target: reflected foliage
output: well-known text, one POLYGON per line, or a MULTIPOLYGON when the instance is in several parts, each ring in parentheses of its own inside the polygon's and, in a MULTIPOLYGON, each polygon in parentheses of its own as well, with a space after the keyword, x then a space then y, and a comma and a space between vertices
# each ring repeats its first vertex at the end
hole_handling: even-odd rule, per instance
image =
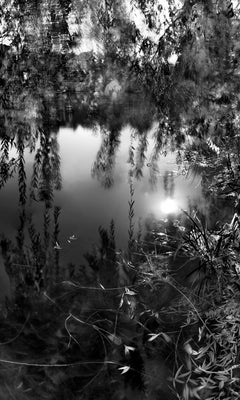
POLYGON ((166 196, 172 198, 174 195, 174 187, 175 189, 174 176, 173 171, 169 172, 165 172, 163 179, 164 185, 164 189, 166 196))
POLYGON ((92 176, 97 178, 103 186, 103 187, 108 188, 112 187, 113 183, 113 175, 115 164, 116 153, 117 149, 120 144, 119 135, 120 137, 120 132, 113 131, 109 133, 104 130, 102 132, 102 143, 100 148, 97 154, 96 159, 93 165, 92 170, 92 176))
POLYGON ((44 289, 51 288, 55 281, 64 276, 67 271, 62 270, 60 275, 59 266, 59 250, 55 244, 58 243, 60 207, 55 207, 52 211, 47 208, 44 209, 42 236, 38 231, 36 227, 31 214, 23 209, 19 210, 19 224, 15 243, 7 238, 1 233, 1 247, 5 269, 10 279, 11 289, 13 299, 19 295, 25 297, 31 294, 37 294, 44 289))

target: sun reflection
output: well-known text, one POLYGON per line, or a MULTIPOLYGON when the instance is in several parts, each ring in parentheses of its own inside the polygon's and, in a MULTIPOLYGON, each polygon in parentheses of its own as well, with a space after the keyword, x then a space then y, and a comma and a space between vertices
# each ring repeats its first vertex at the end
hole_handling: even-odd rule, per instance
POLYGON ((177 212, 179 208, 177 202, 172 198, 166 198, 161 204, 160 206, 161 210, 164 214, 168 214, 175 213, 177 212))

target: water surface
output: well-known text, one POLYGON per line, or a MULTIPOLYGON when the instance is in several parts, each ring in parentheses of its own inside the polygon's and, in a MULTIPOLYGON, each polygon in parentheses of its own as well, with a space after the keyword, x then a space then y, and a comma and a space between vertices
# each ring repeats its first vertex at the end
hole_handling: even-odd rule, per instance
MULTIPOLYGON (((128 155, 132 130, 129 126, 122 131, 120 144, 117 150, 112 173, 114 182, 110 188, 105 188, 97 178, 92 176, 92 171, 102 140, 101 132, 79 126, 76 130, 62 127, 56 135, 59 147, 60 165, 60 172, 62 180, 62 190, 55 191, 53 204, 61 209, 59 220, 60 231, 58 239, 60 262, 64 264, 71 262, 77 265, 84 262, 84 254, 99 244, 98 228, 101 226, 108 229, 112 219, 115 223, 117 248, 126 251, 127 247, 129 222, 128 217, 130 193, 129 184, 129 159, 128 155), (74 235, 74 240, 68 240, 74 235)), ((171 152, 161 156, 157 164, 158 170, 155 174, 154 186, 151 180, 151 154, 153 150, 153 140, 149 131, 149 144, 144 167, 142 171, 144 176, 140 179, 133 178, 134 196, 134 215, 135 229, 137 233, 139 220, 141 220, 144 229, 144 219, 150 215, 158 219, 165 217, 169 211, 163 208, 164 201, 171 197, 175 201, 177 208, 173 213, 179 213, 183 209, 188 209, 189 202, 193 203, 204 204, 199 177, 187 178, 182 175, 176 162, 176 154, 171 152)), ((16 173, 6 184, 1 193, 1 201, 0 212, 2 233, 13 240, 18 226, 18 182, 16 173)), ((31 214, 38 230, 42 235, 43 225, 43 203, 37 199, 31 200, 29 196, 26 205, 26 214, 31 214)), ((27 180, 27 192, 29 192, 35 152, 30 153, 26 146, 25 153, 25 164, 27 180)), ((137 149, 138 141, 137 137, 131 144, 133 148, 137 149)), ((16 155, 13 149, 10 156, 16 155)), ((53 248, 54 243, 50 243, 53 248)))

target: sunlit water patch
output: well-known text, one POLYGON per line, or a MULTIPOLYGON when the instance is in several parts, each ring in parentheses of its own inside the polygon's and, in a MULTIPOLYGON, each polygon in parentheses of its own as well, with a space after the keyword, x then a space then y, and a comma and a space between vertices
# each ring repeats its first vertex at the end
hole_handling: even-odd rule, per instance
POLYGON ((180 209, 178 205, 178 201, 172 198, 168 197, 160 203, 160 208, 162 212, 162 213, 167 214, 174 214, 180 211, 180 209))

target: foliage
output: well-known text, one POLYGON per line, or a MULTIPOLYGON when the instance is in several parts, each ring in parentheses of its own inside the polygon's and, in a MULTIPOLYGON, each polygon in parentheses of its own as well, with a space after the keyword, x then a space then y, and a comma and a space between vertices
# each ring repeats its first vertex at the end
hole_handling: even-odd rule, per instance
MULTIPOLYGON (((223 225, 219 231, 209 232, 196 215, 188 216, 189 223, 184 226, 178 225, 182 239, 178 237, 179 245, 175 253, 172 265, 160 254, 148 255, 148 265, 142 265, 140 275, 140 284, 139 292, 146 307, 150 307, 151 311, 157 320, 161 331, 166 323, 166 313, 168 313, 168 332, 170 331, 174 320, 175 335, 171 336, 170 344, 173 340, 174 361, 172 365, 172 381, 178 397, 182 399, 206 399, 225 398, 234 399, 238 397, 239 388, 238 361, 238 339, 239 271, 238 265, 239 261, 238 247, 239 237, 239 218, 235 214, 230 224, 223 225)), ((160 335, 158 331, 148 340, 157 340, 160 335)))
POLYGON ((239 332, 238 325, 238 307, 236 301, 231 301, 229 298, 216 309, 211 309, 204 314, 204 324, 199 330, 198 339, 192 338, 185 342, 184 347, 187 354, 185 371, 180 367, 177 371, 173 379, 176 388, 179 383, 183 385, 183 399, 197 398, 214 399, 227 398, 230 400, 238 398, 239 388, 239 383, 238 344, 237 346, 239 332))
MULTIPOLYGON (((188 133, 199 138, 203 133, 209 137, 213 134, 222 138, 231 125, 238 130, 238 43, 239 11, 238 6, 230 7, 231 13, 219 2, 190 2, 186 0, 181 4, 172 0, 164 7, 161 2, 143 1, 131 1, 128 7, 119 2, 87 1, 57 1, 50 5, 43 0, 36 6, 35 2, 4 1, 1 7, 3 22, 0 33, 1 39, 1 130, 4 135, 13 137, 16 127, 24 125, 23 130, 34 137, 36 132, 46 129, 46 123, 53 131, 66 124, 75 128, 80 124, 87 126, 101 125, 105 137, 93 173, 106 185, 112 185, 111 176, 122 127, 129 123, 142 137, 142 146, 148 146, 144 136, 155 120, 158 124, 155 158, 159 155, 166 140, 179 147, 188 133), (83 51, 85 40, 91 40, 99 45, 100 50, 83 51), (109 157, 108 176, 102 180, 103 169, 102 160, 109 157), (138 25, 134 13, 142 15, 142 29, 138 25), (84 36, 87 24, 89 37, 84 36)), ((139 161, 136 172, 140 176, 144 161, 141 146, 138 151, 139 161)))
MULTIPOLYGON (((100 244, 95 253, 87 255, 90 269, 75 269, 65 275, 56 268, 49 287, 47 279, 33 291, 26 283, 31 278, 22 271, 25 283, 16 290, 14 302, 3 311, 0 331, 2 346, 1 361, 6 368, 1 389, 6 398, 12 395, 21 399, 42 398, 73 398, 77 396, 88 399, 98 393, 98 397, 122 399, 123 394, 130 399, 135 395, 144 398, 155 399, 164 396, 171 399, 224 398, 235 399, 239 390, 238 371, 238 326, 239 254, 239 218, 236 214, 231 222, 212 232, 208 230, 200 216, 193 212, 175 220, 157 221, 146 238, 136 243, 130 253, 130 259, 122 252, 115 251, 115 228, 112 220, 109 230, 99 227, 100 244), (111 394, 105 384, 107 379, 111 384, 111 394), (33 395, 33 389, 37 384, 38 390, 33 395)), ((44 256, 45 243, 40 241, 32 223, 31 227, 32 251, 38 261, 44 256)), ((1 243, 5 250, 5 262, 12 266, 15 259, 9 260, 12 254, 25 256, 25 264, 31 265, 26 253, 10 249, 6 241, 1 243)), ((56 240, 59 229, 58 222, 60 209, 55 208, 54 215, 55 226, 52 239, 56 240)))

